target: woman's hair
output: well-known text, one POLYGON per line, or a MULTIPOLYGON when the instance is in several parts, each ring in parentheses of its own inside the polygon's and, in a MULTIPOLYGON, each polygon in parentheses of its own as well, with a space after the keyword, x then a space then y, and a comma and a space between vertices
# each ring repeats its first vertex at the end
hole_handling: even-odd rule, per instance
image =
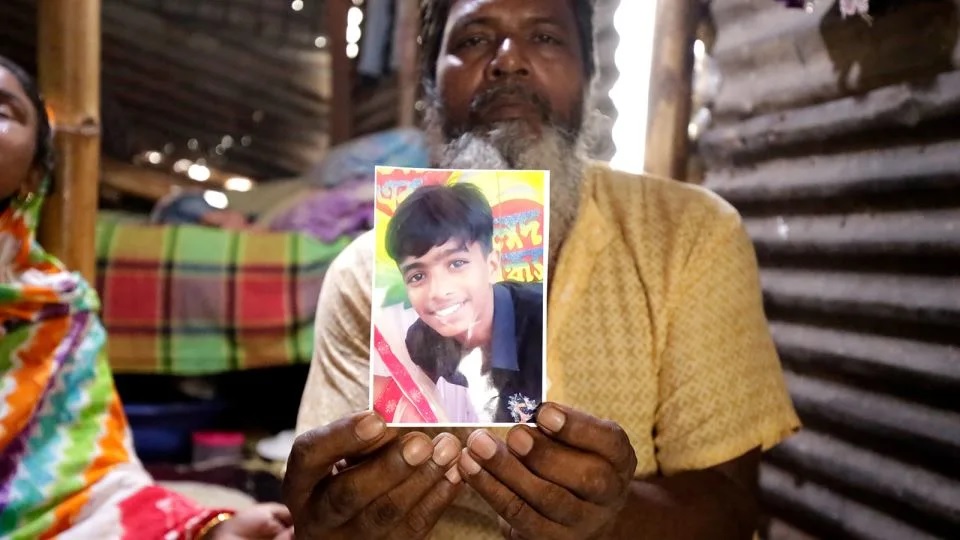
MULTIPOLYGON (((454 0, 421 0, 421 72, 424 80, 424 84, 428 91, 432 90, 436 83, 436 65, 439 54, 448 17, 454 0)), ((591 82, 596 70, 593 17, 594 13, 594 0, 569 0, 574 8, 577 27, 580 35, 582 60, 586 80, 591 82)))
POLYGON ((54 154, 51 125, 45 104, 40 94, 35 80, 20 66, 4 56, 0 55, 0 67, 11 73, 18 81, 35 110, 37 121, 35 152, 33 160, 34 165, 40 167, 45 174, 51 172, 54 166, 54 154))

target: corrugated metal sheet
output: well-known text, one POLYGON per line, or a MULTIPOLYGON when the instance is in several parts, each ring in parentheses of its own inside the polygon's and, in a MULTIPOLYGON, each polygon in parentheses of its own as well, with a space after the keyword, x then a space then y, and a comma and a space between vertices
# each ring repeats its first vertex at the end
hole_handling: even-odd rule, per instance
POLYGON ((877 16, 871 26, 859 19, 841 20, 833 2, 816 2, 812 13, 786 9, 773 0, 714 0, 710 8, 717 34, 711 53, 719 63, 724 81, 713 107, 715 123, 697 144, 707 166, 704 183, 738 207, 756 244, 768 317, 786 369, 788 384, 806 428, 768 455, 761 478, 765 504, 773 519, 771 538, 960 538, 960 201, 960 46, 957 41, 960 0, 870 3, 900 6, 877 16))
POLYGON ((620 39, 614 24, 615 13, 620 4, 620 0, 596 0, 594 17, 597 72, 592 90, 593 106, 602 116, 600 125, 591 127, 596 130, 594 134, 595 139, 589 150, 591 157, 602 160, 609 160, 614 156, 615 146, 612 137, 612 129, 617 117, 616 107, 609 95, 619 76, 619 72, 615 60, 615 53, 620 39))
POLYGON ((395 75, 386 76, 364 89, 354 91, 354 102, 352 136, 357 137, 389 129, 396 127, 399 120, 399 106, 400 96, 398 80, 395 75))

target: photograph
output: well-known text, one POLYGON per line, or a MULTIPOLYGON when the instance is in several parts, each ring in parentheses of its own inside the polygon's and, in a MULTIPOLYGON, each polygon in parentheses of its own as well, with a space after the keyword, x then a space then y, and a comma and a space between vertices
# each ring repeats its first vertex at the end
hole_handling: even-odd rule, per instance
POLYGON ((529 423, 544 397, 548 228, 549 224, 549 171, 442 170, 377 167, 374 233, 376 238, 371 333, 370 407, 390 425, 425 426, 490 426, 529 423))

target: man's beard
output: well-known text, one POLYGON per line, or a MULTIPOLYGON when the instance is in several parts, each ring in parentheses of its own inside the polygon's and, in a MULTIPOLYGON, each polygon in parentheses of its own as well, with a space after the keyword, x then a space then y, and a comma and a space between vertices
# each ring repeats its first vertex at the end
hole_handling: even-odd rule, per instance
POLYGON ((553 268, 560 250, 577 216, 586 159, 584 129, 566 129, 550 122, 544 123, 539 134, 533 134, 524 121, 516 120, 498 122, 469 130, 448 128, 441 107, 434 105, 427 108, 424 123, 433 151, 432 159, 436 167, 456 169, 525 170, 550 170, 549 268, 553 268))

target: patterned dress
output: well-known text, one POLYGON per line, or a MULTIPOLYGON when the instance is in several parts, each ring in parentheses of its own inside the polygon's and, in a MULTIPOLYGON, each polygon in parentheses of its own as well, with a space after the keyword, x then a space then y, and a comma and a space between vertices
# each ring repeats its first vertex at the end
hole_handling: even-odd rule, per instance
POLYGON ((200 508, 194 502, 154 485, 134 453, 130 431, 112 379, 105 351, 106 333, 97 316, 99 301, 97 294, 79 275, 70 271, 36 244, 34 232, 42 198, 14 203, 0 215, 0 437, 0 538, 15 538, 180 539, 190 538, 221 510, 200 508))

